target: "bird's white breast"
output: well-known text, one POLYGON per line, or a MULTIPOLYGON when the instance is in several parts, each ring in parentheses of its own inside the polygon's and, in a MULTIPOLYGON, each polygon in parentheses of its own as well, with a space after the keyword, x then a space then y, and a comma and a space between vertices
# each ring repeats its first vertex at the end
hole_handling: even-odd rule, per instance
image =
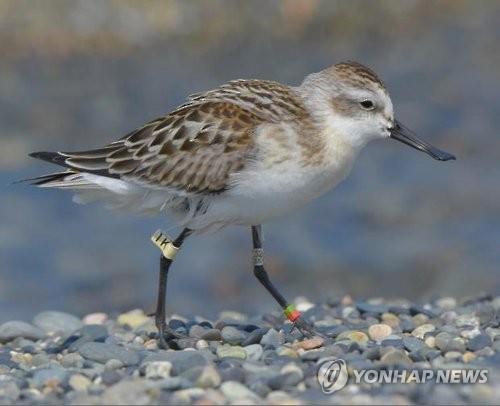
POLYGON ((231 189, 212 200, 210 209, 204 219, 200 218, 195 222, 212 222, 251 225, 259 224, 290 211, 301 207, 334 187, 347 176, 358 152, 340 139, 329 137, 320 156, 316 162, 304 160, 303 153, 295 138, 299 135, 289 133, 278 139, 263 137, 259 139, 259 156, 240 173, 234 177, 231 189))

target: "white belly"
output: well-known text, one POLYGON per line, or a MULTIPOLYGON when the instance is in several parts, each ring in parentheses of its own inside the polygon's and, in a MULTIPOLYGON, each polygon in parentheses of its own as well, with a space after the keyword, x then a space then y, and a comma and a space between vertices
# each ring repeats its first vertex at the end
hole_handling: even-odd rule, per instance
POLYGON ((339 162, 332 162, 328 166, 316 167, 302 167, 294 163, 286 163, 270 168, 254 168, 246 171, 238 176, 235 180, 235 186, 226 192, 211 199, 210 208, 204 215, 194 218, 187 226, 194 229, 200 229, 212 226, 224 226, 229 224, 252 225, 260 224, 291 211, 299 208, 333 188, 346 177, 352 167, 353 157, 339 162))

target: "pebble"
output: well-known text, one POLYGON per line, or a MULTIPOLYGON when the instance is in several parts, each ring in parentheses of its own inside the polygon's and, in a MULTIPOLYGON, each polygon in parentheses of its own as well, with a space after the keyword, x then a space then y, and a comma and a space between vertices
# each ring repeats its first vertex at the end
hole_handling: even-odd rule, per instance
POLYGON ((356 308, 361 312, 365 312, 377 314, 381 314, 386 312, 388 311, 388 307, 387 305, 377 304, 373 304, 366 302, 359 302, 356 304, 356 308))
POLYGON ((148 379, 164 379, 170 376, 170 373, 172 369, 172 363, 167 361, 153 361, 145 364, 145 377, 148 379))
POLYGON ((221 332, 221 336, 223 341, 232 345, 241 345, 244 340, 245 340, 246 336, 243 332, 236 328, 232 326, 227 326, 223 328, 221 332))
POLYGON ((109 386, 113 385, 118 382, 122 379, 122 375, 116 371, 114 370, 105 370, 100 376, 101 379, 103 384, 109 386))
POLYGON ((103 363, 112 359, 120 360, 126 366, 139 364, 139 357, 136 352, 117 345, 95 342, 89 342, 84 344, 79 348, 79 352, 84 358, 103 363))
POLYGON ((392 327, 386 324, 372 324, 368 329, 368 333, 370 337, 372 340, 379 341, 388 336, 392 334, 392 327))
POLYGON ((435 330, 435 326, 431 324, 427 323, 420 325, 413 330, 411 334, 416 337, 422 339, 424 339, 426 334, 434 331, 435 330))
POLYGON ((324 345, 324 339, 320 337, 314 337, 312 338, 303 340, 298 342, 293 345, 293 348, 297 350, 298 349, 308 350, 318 348, 324 345))
POLYGON ((219 320, 229 323, 233 323, 238 324, 245 322, 247 320, 247 316, 239 312, 235 311, 222 311, 219 316, 219 320))
POLYGON ((444 310, 451 310, 453 309, 457 306, 457 302, 455 298, 449 297, 445 297, 439 299, 435 302, 437 306, 444 310))
POLYGON ((156 354, 155 353, 156 357, 146 357, 142 363, 145 363, 157 360, 162 361, 168 361, 172 364, 172 368, 171 373, 174 377, 181 374, 188 369, 200 366, 204 366, 208 364, 207 360, 200 352, 192 350, 184 350, 182 351, 168 351, 156 354))
POLYGON ((58 311, 43 311, 35 316, 33 320, 33 324, 48 333, 53 334, 64 334, 68 335, 82 327, 83 323, 80 319, 70 314, 58 311))
POLYGON ((291 331, 291 325, 277 313, 251 317, 241 314, 224 313, 224 320, 207 320, 201 317, 187 318, 175 316, 168 322, 171 327, 189 337, 168 342, 174 349, 163 350, 158 348, 153 320, 139 310, 122 314, 121 324, 104 314, 96 318, 86 317, 76 330, 51 328, 51 334, 28 323, 29 328, 38 330, 39 335, 34 337, 12 336, 0 346, 0 402, 38 404, 269 404, 315 404, 326 402, 316 378, 318 367, 325 360, 336 358, 344 359, 350 372, 354 369, 420 368, 489 368, 490 381, 482 385, 456 385, 443 391, 449 385, 350 385, 335 394, 335 403, 391 404, 428 403, 432 400, 439 403, 496 404, 500 394, 494 379, 500 372, 500 331, 490 313, 494 307, 489 298, 463 306, 463 300, 454 301, 444 298, 422 306, 403 300, 385 302, 377 299, 359 303, 350 299, 346 302, 337 300, 330 306, 305 302, 307 320, 313 322, 316 329, 327 337, 305 338, 291 331), (122 320, 131 315, 147 321, 141 324, 122 320), (343 313, 349 315, 347 319, 340 318, 343 313))
POLYGON ((381 317, 381 319, 384 323, 385 324, 389 325, 391 328, 395 328, 399 326, 400 322, 400 321, 399 317, 392 313, 383 313, 381 317))
POLYGON ((267 330, 262 328, 258 328, 258 329, 252 331, 246 338, 242 343, 242 346, 247 346, 253 344, 260 343, 262 338, 266 334, 267 330))
POLYGON ((89 324, 100 325, 104 324, 107 320, 108 318, 107 314, 98 312, 96 313, 92 313, 85 316, 82 321, 85 325, 89 324))
POLYGON ((111 359, 107 361, 106 361, 104 366, 105 368, 105 370, 111 371, 119 369, 125 366, 123 362, 117 359, 111 359))
POLYGON ((445 359, 452 360, 457 360, 461 358, 462 358, 462 353, 461 353, 457 351, 449 351, 444 354, 445 359))
POLYGON ((43 330, 28 323, 21 321, 9 321, 0 325, 0 343, 6 343, 20 337, 36 341, 44 338, 46 334, 43 330))
POLYGON ((14 402, 20 397, 21 391, 14 380, 0 380, 0 402, 4 404, 9 404, 14 402))
POLYGON ((425 338, 424 342, 427 346, 431 348, 435 348, 436 347, 435 338, 434 336, 429 336, 425 338))
POLYGON ((458 327, 467 327, 478 328, 480 324, 479 319, 478 317, 472 314, 464 314, 457 316, 454 321, 454 324, 458 327))
POLYGON ((243 405, 243 401, 248 401, 256 403, 261 402, 258 396, 242 384, 236 381, 227 381, 221 384, 220 388, 222 392, 229 402, 237 402, 243 405))
POLYGON ((390 336, 385 337, 387 338, 382 339, 380 343, 381 343, 382 347, 392 347, 401 349, 404 347, 404 343, 402 339, 397 336, 392 335, 390 336))
POLYGON ((123 326, 126 325, 133 329, 136 329, 150 320, 150 318, 145 315, 143 311, 144 310, 137 309, 124 313, 118 316, 117 321, 118 324, 123 326))
POLYGON ((246 354, 246 359, 254 361, 259 361, 261 358, 263 354, 263 349, 261 345, 259 344, 253 344, 246 346, 243 348, 246 354))
POLYGON ((91 380, 87 377, 81 374, 74 374, 69 378, 69 382, 68 383, 71 388, 76 391, 86 391, 90 384, 91 384, 91 380))
POLYGON ((454 336, 446 332, 441 332, 435 336, 435 346, 443 352, 452 351, 465 352, 465 343, 464 339, 460 337, 454 336))
POLYGON ((216 351, 217 355, 220 359, 227 358, 229 358, 246 359, 247 355, 245 349, 239 346, 233 346, 226 344, 219 346, 216 351))
POLYGON ((399 327, 400 327, 403 333, 409 333, 414 330, 415 326, 415 324, 412 319, 404 318, 405 319, 400 319, 399 327))
POLYGON ((200 338, 201 338, 207 341, 218 341, 222 340, 221 330, 220 332, 220 330, 211 328, 212 329, 206 329, 200 338))
POLYGON ((348 330, 341 333, 337 336, 336 341, 349 340, 357 343, 361 345, 365 344, 369 341, 369 337, 364 332, 360 331, 359 331, 348 330))
POLYGON ((294 363, 289 363, 287 364, 281 368, 280 373, 281 374, 286 376, 285 385, 287 385, 296 386, 299 382, 303 380, 304 376, 304 374, 301 368, 299 367, 294 363))
POLYGON ((476 356, 473 352, 467 351, 462 355, 462 358, 463 362, 468 363, 473 361, 476 357, 476 356))
POLYGON ((60 362, 63 367, 68 368, 79 368, 81 369, 83 367, 84 359, 80 354, 74 353, 69 353, 64 355, 63 356, 60 362))
POLYGON ((484 333, 482 333, 470 339, 467 344, 467 348, 471 351, 477 351, 483 349, 484 347, 491 346, 492 344, 492 340, 490 336, 484 333))
POLYGON ((150 397, 146 391, 151 388, 149 388, 140 381, 127 379, 128 380, 123 380, 109 387, 102 395, 102 403, 109 405, 138 404, 150 404, 150 397))
POLYGON ((196 341, 196 346, 195 344, 196 349, 200 350, 203 349, 208 349, 209 347, 209 343, 205 340, 203 339, 199 339, 201 340, 196 341))
POLYGON ((274 329, 269 329, 262 337, 260 341, 261 344, 265 346, 275 347, 275 348, 281 345, 285 342, 285 337, 283 333, 279 332, 274 329))
POLYGON ((380 361, 385 364, 412 364, 412 361, 404 351, 396 349, 387 352, 381 357, 380 361))
POLYGON ((220 386, 222 380, 220 375, 215 367, 211 365, 209 365, 202 367, 198 367, 188 370, 184 375, 188 373, 196 377, 192 380, 197 387, 206 388, 212 388, 220 386))
POLYGON ((60 368, 53 367, 51 368, 43 368, 35 370, 33 374, 33 385, 38 388, 41 388, 49 385, 53 387, 56 386, 60 386, 66 382, 69 374, 67 370, 60 368))
POLYGON ((299 357, 299 353, 293 348, 291 348, 287 346, 281 346, 276 349, 277 356, 295 358, 299 357))
POLYGON ((415 337, 411 336, 404 336, 403 339, 403 344, 405 348, 406 349, 411 352, 420 350, 426 346, 425 342, 415 337))
POLYGON ((32 357, 31 364, 32 366, 37 367, 46 365, 50 363, 50 358, 47 354, 43 353, 38 353, 40 354, 37 354, 32 357))

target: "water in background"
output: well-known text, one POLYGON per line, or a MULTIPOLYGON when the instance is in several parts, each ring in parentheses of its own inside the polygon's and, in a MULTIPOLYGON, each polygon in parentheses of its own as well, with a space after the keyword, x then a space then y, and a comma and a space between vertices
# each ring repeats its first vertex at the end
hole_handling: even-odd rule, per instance
MULTIPOLYGON (((119 311, 135 307, 152 309, 156 291, 158 252, 148 238, 158 227, 169 228, 168 220, 111 212, 98 205, 80 206, 72 203, 70 194, 61 191, 39 190, 23 185, 9 185, 13 180, 50 171, 55 168, 26 157, 33 150, 77 150, 100 146, 181 104, 187 94, 207 89, 234 78, 266 78, 296 84, 307 74, 347 58, 361 61, 379 73, 392 95, 398 118, 424 138, 458 156, 457 162, 441 163, 393 141, 373 143, 362 152, 350 177, 336 189, 300 211, 266 226, 267 264, 273 279, 290 298, 302 294, 317 299, 348 293, 359 297, 388 296, 427 298, 437 295, 473 295, 483 291, 499 293, 500 233, 500 101, 498 94, 500 52, 498 48, 500 6, 498 2, 452 1, 427 2, 394 0, 385 2, 283 1, 240 2, 226 1, 185 2, 121 1, 48 1, 41 4, 15 0, 0 2, 0 322, 13 318, 29 319, 40 309, 55 308, 82 315, 94 311, 119 311)), ((210 316, 225 308, 261 311, 277 306, 251 274, 249 230, 232 226, 220 233, 189 239, 175 263, 169 282, 169 311, 210 316)))

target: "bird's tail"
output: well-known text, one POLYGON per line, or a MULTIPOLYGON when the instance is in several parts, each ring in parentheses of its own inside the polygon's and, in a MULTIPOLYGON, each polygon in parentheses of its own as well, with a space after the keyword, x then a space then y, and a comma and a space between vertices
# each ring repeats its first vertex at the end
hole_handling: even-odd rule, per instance
MULTIPOLYGON (((68 168, 66 171, 53 173, 31 178, 23 179, 13 183, 20 183, 29 182, 35 186, 47 188, 70 188, 75 189, 82 188, 87 188, 91 186, 91 183, 84 179, 79 171, 68 168)), ((29 154, 29 156, 62 166, 68 167, 65 162, 66 157, 58 152, 34 152, 29 154)))
POLYGON ((83 177, 81 173, 69 169, 68 171, 53 173, 31 178, 23 179, 14 183, 21 183, 28 182, 37 187, 52 188, 81 189, 96 188, 96 186, 83 177))

